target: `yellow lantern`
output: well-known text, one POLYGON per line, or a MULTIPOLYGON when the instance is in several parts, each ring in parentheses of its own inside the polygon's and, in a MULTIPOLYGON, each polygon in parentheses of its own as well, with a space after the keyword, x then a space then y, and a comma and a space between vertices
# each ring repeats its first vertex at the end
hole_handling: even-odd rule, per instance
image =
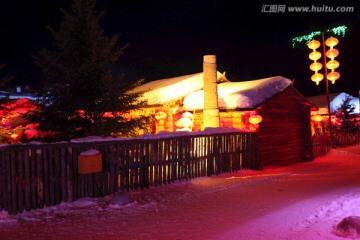
POLYGON ((319 83, 322 79, 323 81, 324 75, 320 73, 316 73, 311 76, 311 80, 314 82, 316 82, 316 85, 319 85, 319 83))
POLYGON ((311 70, 316 72, 317 71, 321 69, 322 68, 322 64, 318 62, 315 62, 311 64, 310 67, 311 70))
POLYGON ((321 58, 321 53, 317 51, 314 51, 309 54, 309 59, 313 60, 314 61, 315 61, 321 58))
POLYGON ((326 66, 327 68, 332 70, 338 68, 340 64, 337 60, 329 60, 331 61, 327 62, 326 66))
POLYGON ((340 73, 333 71, 331 72, 327 75, 328 80, 329 80, 334 84, 336 80, 338 80, 340 77, 340 73))
POLYGON ((329 47, 333 47, 337 45, 339 41, 338 40, 338 39, 334 37, 332 37, 328 38, 325 42, 325 44, 329 47))
POLYGON ((314 50, 318 48, 319 46, 320 48, 320 42, 316 40, 313 40, 308 43, 308 48, 314 50))
POLYGON ((249 117, 249 122, 252 124, 259 124, 262 120, 262 116, 258 115, 253 115, 249 117))
POLYGON ((322 120, 322 116, 320 115, 314 115, 313 117, 312 115, 312 120, 316 122, 321 122, 322 120))
POLYGON ((339 55, 339 51, 336 49, 332 48, 330 49, 326 52, 326 56, 331 59, 333 59, 339 55))

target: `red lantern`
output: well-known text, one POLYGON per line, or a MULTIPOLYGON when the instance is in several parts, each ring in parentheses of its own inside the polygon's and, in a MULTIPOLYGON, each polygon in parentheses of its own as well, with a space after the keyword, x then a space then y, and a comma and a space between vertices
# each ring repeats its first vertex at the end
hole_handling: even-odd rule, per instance
POLYGON ((262 116, 258 115, 253 115, 249 117, 249 121, 250 123, 256 125, 254 124, 259 124, 262 120, 262 116))

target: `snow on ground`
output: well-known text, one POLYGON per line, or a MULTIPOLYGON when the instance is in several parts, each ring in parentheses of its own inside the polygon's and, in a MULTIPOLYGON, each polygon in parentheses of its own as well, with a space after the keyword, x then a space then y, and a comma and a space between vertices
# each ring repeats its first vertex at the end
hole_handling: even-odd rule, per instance
POLYGON ((346 216, 360 216, 360 145, 352 147, 333 150, 329 153, 310 162, 304 162, 281 167, 270 167, 260 171, 247 170, 178 182, 173 184, 129 193, 134 201, 124 206, 111 203, 112 196, 94 199, 86 198, 78 201, 9 216, 5 211, 0 212, 0 239, 107 239, 180 239, 286 239, 334 239, 357 238, 356 234, 351 236, 345 235, 336 229, 337 224, 346 216))

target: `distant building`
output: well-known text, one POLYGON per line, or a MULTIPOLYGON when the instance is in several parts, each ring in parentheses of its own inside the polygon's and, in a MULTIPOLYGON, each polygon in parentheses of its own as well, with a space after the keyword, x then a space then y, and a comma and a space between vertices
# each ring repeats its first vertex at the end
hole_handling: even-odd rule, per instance
MULTIPOLYGON (((329 132, 329 125, 330 127, 329 120, 327 95, 319 95, 317 96, 306 97, 311 102, 316 106, 317 106, 318 110, 311 112, 312 126, 312 135, 317 134, 323 134, 329 132)), ((329 94, 330 108, 331 115, 330 120, 331 118, 331 124, 336 125, 339 119, 336 118, 335 114, 337 110, 346 98, 347 96, 351 96, 350 104, 354 106, 354 113, 359 117, 360 112, 359 105, 359 98, 354 97, 346 93, 342 92, 343 93, 337 93, 329 94)))
POLYGON ((16 86, 13 90, 11 89, 6 90, 8 91, 2 90, 0 90, 0 99, 3 98, 7 97, 10 99, 15 99, 26 98, 30 100, 36 100, 35 94, 36 93, 27 86, 21 87, 23 86, 16 86))
MULTIPOLYGON (((245 132, 257 132, 260 166, 273 165, 282 165, 312 159, 311 138, 310 111, 318 109, 293 87, 292 80, 279 76, 249 81, 237 82, 231 82, 222 74, 218 72, 217 76, 218 106, 220 127, 240 129, 245 132), (256 122, 251 121, 252 116, 254 120, 263 119, 256 122)), ((195 74, 153 81, 142 85, 132 91, 137 92, 142 92, 144 100, 148 101, 149 107, 128 113, 128 117, 136 119, 140 115, 153 116, 153 122, 150 132, 155 133, 162 131, 180 131, 185 130, 196 131, 204 129, 204 84, 204 73, 195 74)))

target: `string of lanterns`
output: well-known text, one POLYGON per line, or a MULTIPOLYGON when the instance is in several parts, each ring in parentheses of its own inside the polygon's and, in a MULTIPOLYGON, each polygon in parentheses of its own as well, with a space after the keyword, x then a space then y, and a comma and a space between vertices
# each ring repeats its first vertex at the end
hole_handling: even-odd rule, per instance
POLYGON ((340 74, 337 72, 335 72, 335 69, 339 67, 340 63, 336 60, 333 59, 339 55, 339 51, 333 47, 337 45, 339 41, 338 40, 338 39, 334 37, 329 37, 325 42, 325 43, 330 49, 326 52, 326 56, 331 59, 328 63, 327 61, 326 67, 332 71, 327 75, 328 80, 329 80, 334 84, 336 80, 337 80, 340 78, 340 74))
MULTIPOLYGON (((326 68, 330 70, 331 70, 331 72, 327 74, 327 79, 331 81, 334 84, 336 80, 340 79, 340 73, 336 72, 335 69, 339 67, 340 63, 336 60, 335 59, 339 54, 338 50, 333 47, 339 43, 338 39, 334 37, 330 37, 325 41, 325 45, 329 47, 330 49, 326 51, 325 55, 331 60, 326 63, 325 59, 326 68)), ((321 46, 320 42, 316 40, 313 40, 308 43, 308 48, 312 50, 313 50, 309 55, 309 59, 315 61, 310 65, 310 69, 315 72, 311 77, 311 80, 315 82, 318 86, 320 81, 324 79, 324 75, 318 72, 318 71, 322 69, 322 65, 320 62, 316 62, 321 58, 322 54, 319 52, 315 50, 321 46)))
POLYGON ((320 73, 317 72, 322 69, 322 65, 320 62, 316 62, 321 58, 321 53, 315 50, 320 47, 320 42, 316 40, 313 40, 308 43, 308 48, 313 50, 309 55, 309 59, 313 60, 314 62, 310 65, 310 69, 315 72, 311 77, 311 80, 315 82, 317 86, 319 83, 324 77, 324 75, 320 73))

